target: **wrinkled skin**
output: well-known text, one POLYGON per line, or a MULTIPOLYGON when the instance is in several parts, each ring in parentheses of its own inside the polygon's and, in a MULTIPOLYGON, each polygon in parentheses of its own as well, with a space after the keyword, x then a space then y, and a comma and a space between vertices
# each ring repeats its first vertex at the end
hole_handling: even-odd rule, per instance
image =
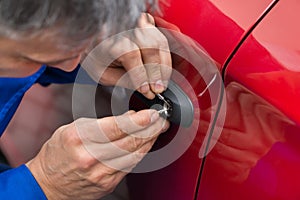
MULTIPOLYGON (((158 112, 153 110, 145 110, 138 112, 130 111, 124 115, 99 119, 80 119, 57 129, 53 135, 43 146, 39 154, 26 164, 46 195, 48 199, 99 199, 112 191, 121 180, 144 156, 150 150, 158 135, 166 130, 170 124, 158 116, 158 112)), ((137 27, 151 29, 151 35, 144 35, 144 31, 139 31, 134 40, 126 38, 119 40, 115 47, 120 50, 129 44, 135 48, 131 51, 115 59, 111 66, 107 66, 100 82, 105 85, 115 85, 120 77, 129 71, 137 69, 138 73, 129 74, 130 82, 124 87, 132 86, 148 98, 154 98, 155 94, 163 91, 171 74, 171 57, 169 52, 167 39, 154 27, 154 20, 151 16, 143 14, 137 27), (153 64, 147 69, 144 64, 153 64), (148 45, 149 48, 141 49, 141 47, 148 45)), ((95 38, 90 38, 71 45, 73 48, 66 48, 68 44, 62 45, 64 38, 57 33, 52 33, 50 28, 44 35, 37 35, 33 37, 15 39, 0 37, 0 77, 22 77, 31 75, 35 72, 44 64, 67 71, 74 70, 92 44, 94 44, 95 38)), ((92 69, 88 69, 89 74, 95 74, 102 66, 96 66, 92 69)), ((113 49, 110 56, 114 56, 113 49)))
POLYGON ((27 165, 44 191, 48 199, 98 199, 111 192, 122 179, 143 157, 145 153, 149 151, 159 134, 167 129, 168 125, 163 119, 159 117, 157 111, 151 110, 145 110, 138 112, 130 111, 122 116, 118 116, 118 120, 114 117, 110 117, 99 119, 79 119, 72 123, 59 128, 53 135, 49 141, 45 143, 40 152, 34 159, 27 163, 27 165), (125 124, 127 130, 123 130, 118 127, 124 127, 125 124), (133 123, 128 124, 128 117, 133 123))

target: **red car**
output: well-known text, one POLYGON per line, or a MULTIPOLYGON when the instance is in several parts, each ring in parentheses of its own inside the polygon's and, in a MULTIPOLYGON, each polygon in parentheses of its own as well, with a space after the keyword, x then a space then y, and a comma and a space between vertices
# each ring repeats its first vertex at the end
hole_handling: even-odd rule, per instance
POLYGON ((300 200, 300 128, 300 104, 300 28, 298 20, 300 19, 300 2, 296 0, 253 0, 249 1, 215 0, 171 0, 168 6, 163 7, 163 20, 158 20, 156 25, 175 30, 168 35, 171 50, 174 55, 173 68, 180 74, 175 81, 189 98, 194 108, 192 125, 187 127, 172 125, 171 129, 160 137, 150 155, 136 169, 150 169, 147 171, 138 171, 128 176, 130 199, 139 200, 218 200, 222 199, 239 200, 261 199, 266 200, 300 200), (176 52, 180 45, 187 53, 185 57, 176 52), (176 36, 177 26, 185 36, 176 36), (156 151, 163 152, 167 154, 154 156, 156 151), (160 167, 153 163, 163 163, 160 167), (172 157, 174 161, 167 161, 172 157))
MULTIPOLYGON (((234 0, 166 0, 170 4, 162 6, 163 19, 157 17, 156 23, 167 36, 173 57, 174 72, 172 77, 174 84, 170 85, 171 92, 182 95, 175 101, 169 102, 174 109, 169 118, 173 122, 170 129, 160 136, 153 149, 127 178, 130 200, 259 200, 300 200, 300 110, 299 100, 300 96, 300 28, 298 20, 300 19, 300 0, 234 0)), ((4 149, 12 149, 4 153, 15 167, 31 157, 33 149, 32 142, 37 135, 23 139, 19 137, 28 126, 29 121, 38 124, 62 122, 61 118, 53 117, 55 122, 44 119, 45 115, 41 113, 36 121, 26 115, 18 122, 24 122, 19 135, 9 134, 1 138, 0 146, 6 145, 4 149), (29 141, 25 149, 20 147, 29 141), (19 144, 10 141, 19 139, 19 144)), ((50 98, 54 93, 45 92, 47 101, 38 100, 51 115, 53 103, 50 98)), ((63 115, 67 107, 60 105, 57 110, 63 115)), ((46 132, 38 127, 36 133, 40 134, 46 132)), ((37 141, 40 145, 48 137, 43 136, 41 141, 37 141)), ((142 102, 137 98, 132 106, 142 102)), ((27 112, 31 114, 32 110, 25 106, 27 112)), ((31 104, 38 105, 37 101, 32 100, 31 104)), ((101 112, 107 108, 101 105, 101 112)), ((170 93, 164 93, 166 99, 170 93)), ((12 132, 14 127, 7 130, 12 132)), ((124 192, 123 188, 117 188, 124 192)), ((37 91, 39 97, 41 92, 37 91)))

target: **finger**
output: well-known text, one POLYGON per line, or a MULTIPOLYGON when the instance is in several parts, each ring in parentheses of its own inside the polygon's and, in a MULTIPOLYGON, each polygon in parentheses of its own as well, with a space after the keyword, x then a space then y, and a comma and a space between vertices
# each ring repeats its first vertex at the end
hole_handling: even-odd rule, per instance
POLYGON ((161 60, 160 56, 159 49, 153 48, 144 48, 146 49, 141 49, 141 52, 147 74, 149 81, 151 90, 155 93, 160 93, 164 91, 164 88, 162 80, 161 72, 160 67, 161 69, 161 60))
POLYGON ((132 134, 139 131, 145 131, 143 130, 150 127, 159 120, 159 116, 158 111, 157 111, 153 109, 148 109, 150 110, 142 110, 138 112, 132 113, 127 113, 123 115, 119 116, 116 117, 116 122, 119 129, 123 132, 128 134, 132 134))
POLYGON ((114 85, 120 86, 126 88, 132 89, 133 87, 133 86, 130 79, 125 76, 126 72, 124 69, 125 68, 119 68, 108 67, 103 73, 101 77, 100 82, 102 85, 109 86, 116 86, 114 85))
POLYGON ((159 116, 158 112, 155 110, 145 110, 135 113, 130 112, 116 117, 108 117, 100 119, 79 119, 74 122, 78 133, 84 144, 95 143, 105 143, 115 141, 125 137, 129 134, 133 132, 141 130, 158 120, 159 116))
POLYGON ((92 142, 85 145, 86 150, 96 159, 100 161, 112 159, 114 158, 123 156, 132 152, 134 152, 141 148, 143 146, 150 141, 158 137, 160 133, 164 132, 169 126, 169 122, 164 122, 164 119, 161 118, 149 127, 143 130, 127 136, 119 140, 117 140, 113 142, 103 143, 100 145, 96 142, 92 142), (147 135, 148 137, 144 136, 147 135))
POLYGON ((169 127, 169 123, 164 120, 165 119, 160 118, 157 122, 145 129, 137 132, 121 139, 110 143, 103 144, 100 146, 94 146, 95 148, 95 153, 100 152, 97 154, 97 158, 103 159, 107 159, 115 157, 119 157, 121 156, 137 150, 143 146, 146 143, 154 138, 156 138, 169 127), (101 152, 110 152, 108 156, 108 154, 102 155, 101 152))
POLYGON ((153 137, 149 140, 150 139, 135 138, 131 136, 129 136, 114 142, 99 145, 99 143, 91 143, 87 145, 85 145, 85 148, 93 158, 101 162, 105 162, 107 160, 111 160, 120 157, 122 157, 136 151, 141 148, 150 141, 157 138, 158 137, 153 137))
POLYGON ((124 67, 126 70, 132 82, 134 88, 131 89, 137 90, 141 93, 148 98, 152 99, 155 97, 154 93, 150 90, 148 77, 146 69, 145 69, 140 50, 134 50, 120 57, 118 60, 124 67))
MULTIPOLYGON (((133 86, 129 89, 137 90, 150 99, 152 99, 156 96, 150 91, 149 83, 146 71, 143 65, 143 61, 141 55, 140 50, 138 46, 132 39, 133 33, 129 32, 129 37, 128 35, 124 35, 117 37, 115 42, 108 42, 111 48, 110 47, 109 53, 112 57, 116 58, 116 62, 118 62, 118 65, 124 67, 127 73, 126 74, 130 80, 131 80, 132 84, 125 84, 125 86, 133 86)), ((108 80, 114 74, 105 73, 111 76, 106 76, 108 80)))
POLYGON ((142 160, 142 159, 151 148, 156 140, 156 138, 148 142, 139 149, 136 151, 126 155, 108 160, 102 161, 102 163, 108 167, 109 167, 118 171, 124 170, 125 169, 132 168, 137 165, 136 164, 142 160))
POLYGON ((148 98, 152 99, 154 98, 153 94, 150 89, 148 85, 148 83, 144 83, 140 88, 135 88, 137 87, 133 85, 132 77, 131 77, 128 75, 133 72, 130 72, 128 73, 124 68, 118 67, 110 67, 106 69, 103 74, 100 81, 101 84, 107 86, 118 86, 126 88, 133 90, 137 90, 141 93, 148 98), (147 87, 146 89, 149 92, 141 92, 146 90, 142 87, 147 87))
MULTIPOLYGON (((161 75, 163 84, 165 88, 163 89, 166 89, 170 78, 172 73, 172 61, 171 54, 169 50, 169 47, 166 42, 164 49, 160 48, 159 50, 160 62, 161 65, 160 66, 161 75)), ((152 16, 148 14, 149 15, 146 15, 151 24, 156 25, 160 27, 166 28, 173 31, 180 32, 180 29, 175 25, 168 22, 161 18, 156 16, 152 16)), ((167 41, 167 39, 165 35, 161 36, 163 39, 161 40, 167 41)))
POLYGON ((148 13, 142 13, 138 21, 137 26, 139 28, 151 27, 155 25, 155 21, 153 16, 148 13))
POLYGON ((130 136, 137 138, 143 138, 148 139, 154 137, 155 137, 159 134, 166 131, 169 127, 170 123, 165 119, 161 117, 157 120, 157 121, 144 129, 130 134, 130 136))
POLYGON ((172 60, 170 51, 162 50, 160 50, 159 53, 160 53, 161 63, 160 68, 161 72, 162 82, 164 87, 164 91, 167 88, 169 80, 170 80, 172 73, 172 60))
POLYGON ((136 29, 134 33, 134 42, 137 44, 141 51, 141 55, 144 63, 146 67, 148 77, 150 84, 151 90, 155 93, 159 93, 163 92, 165 88, 162 80, 168 80, 170 76, 170 70, 162 70, 163 66, 171 66, 171 57, 167 38, 156 28, 152 24, 152 27, 136 29), (164 77, 162 77, 162 72, 164 73, 164 77))
MULTIPOLYGON (((134 87, 130 77, 126 75, 127 71, 123 68, 117 67, 110 67, 105 70, 102 75, 100 81, 101 84, 107 86, 119 86, 130 89, 136 88, 134 87)), ((148 74, 154 74, 158 72, 162 78, 160 79, 164 80, 157 83, 163 88, 159 88, 158 90, 164 91, 168 84, 168 79, 169 81, 172 72, 172 68, 168 66, 160 65, 162 66, 156 65, 152 65, 150 66, 145 66, 148 74)), ((146 93, 146 97, 150 97, 152 100, 153 92, 150 91, 146 93)), ((155 79, 150 79, 149 83, 153 83, 157 82, 155 79)), ((149 85, 145 83, 146 87, 149 85)), ((152 78, 156 76, 150 76, 152 78)), ((139 90, 140 92, 141 88, 140 86, 139 90)), ((155 93, 161 93, 160 91, 158 92, 155 93)), ((156 86, 151 86, 154 87, 156 86)))
POLYGON ((167 88, 168 82, 171 76, 172 72, 172 61, 170 51, 164 49, 154 48, 150 48, 146 49, 142 49, 141 51, 147 73, 149 79, 151 90, 155 93, 161 93, 167 88))

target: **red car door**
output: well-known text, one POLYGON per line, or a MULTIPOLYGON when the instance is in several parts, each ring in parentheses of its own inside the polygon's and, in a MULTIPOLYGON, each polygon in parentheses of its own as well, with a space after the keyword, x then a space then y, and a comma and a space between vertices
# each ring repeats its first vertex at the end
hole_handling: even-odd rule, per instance
MULTIPOLYGON (((181 135, 181 140, 183 144, 187 140, 191 142, 187 149, 181 149, 179 141, 178 147, 168 151, 163 158, 160 153, 151 162, 146 157, 137 168, 140 169, 149 166, 149 170, 138 170, 127 177, 131 199, 141 199, 145 200, 149 199, 181 199, 179 200, 195 199, 199 191, 200 198, 208 183, 199 181, 208 172, 202 171, 207 169, 204 156, 209 155, 214 146, 219 144, 216 142, 222 130, 217 125, 223 124, 226 117, 224 107, 219 114, 218 103, 225 99, 224 86, 222 83, 221 71, 224 65, 232 53, 259 18, 273 2, 270 0, 257 0, 245 2, 235 1, 225 1, 192 0, 180 1, 172 0, 169 5, 163 9, 164 16, 164 20, 177 26, 180 30, 186 36, 170 38, 174 33, 166 34, 169 38, 171 50, 175 54, 173 62, 174 71, 179 75, 175 77, 175 81, 191 99, 195 109, 195 117, 192 126, 188 128, 172 125, 171 129, 160 137, 155 146, 153 152, 167 149, 177 135, 181 135), (156 163, 164 163, 166 158, 176 157, 179 150, 182 155, 167 165, 151 170, 152 165, 159 165, 156 163), (176 48, 182 44, 185 47, 186 57, 179 53, 177 55, 176 48), (193 58, 197 57, 197 52, 200 52, 198 56, 203 62, 193 62, 193 58), (189 40, 189 37, 201 45, 197 45, 189 40), (202 74, 200 69, 205 69, 202 74)), ((165 23, 156 25, 166 28, 165 23)), ((213 171, 206 176, 208 180, 213 171)), ((209 197, 210 193, 206 193, 202 195, 209 197)), ((220 188, 222 183, 215 182, 220 188)))
POLYGON ((199 189, 198 199, 236 199, 293 200, 300 199, 299 183, 300 153, 299 143, 300 139, 300 130, 299 126, 300 118, 299 110, 300 86, 300 42, 299 38, 300 28, 298 21, 299 17, 300 2, 296 0, 289 1, 279 1, 245 40, 224 70, 225 74, 225 84, 227 100, 227 108, 226 119, 221 136, 214 148, 207 157, 199 189))

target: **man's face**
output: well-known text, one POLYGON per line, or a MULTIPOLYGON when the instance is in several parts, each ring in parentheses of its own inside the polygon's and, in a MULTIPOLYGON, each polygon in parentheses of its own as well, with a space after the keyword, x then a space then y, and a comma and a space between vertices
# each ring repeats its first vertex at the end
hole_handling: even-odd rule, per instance
POLYGON ((34 73, 44 64, 61 69, 65 71, 71 71, 76 68, 76 67, 80 61, 81 56, 90 43, 92 39, 88 39, 80 42, 74 41, 72 45, 68 48, 65 41, 62 37, 56 37, 52 34, 48 34, 46 35, 39 35, 31 38, 13 39, 2 37, 0 37, 0 77, 23 77, 28 76, 34 73))

